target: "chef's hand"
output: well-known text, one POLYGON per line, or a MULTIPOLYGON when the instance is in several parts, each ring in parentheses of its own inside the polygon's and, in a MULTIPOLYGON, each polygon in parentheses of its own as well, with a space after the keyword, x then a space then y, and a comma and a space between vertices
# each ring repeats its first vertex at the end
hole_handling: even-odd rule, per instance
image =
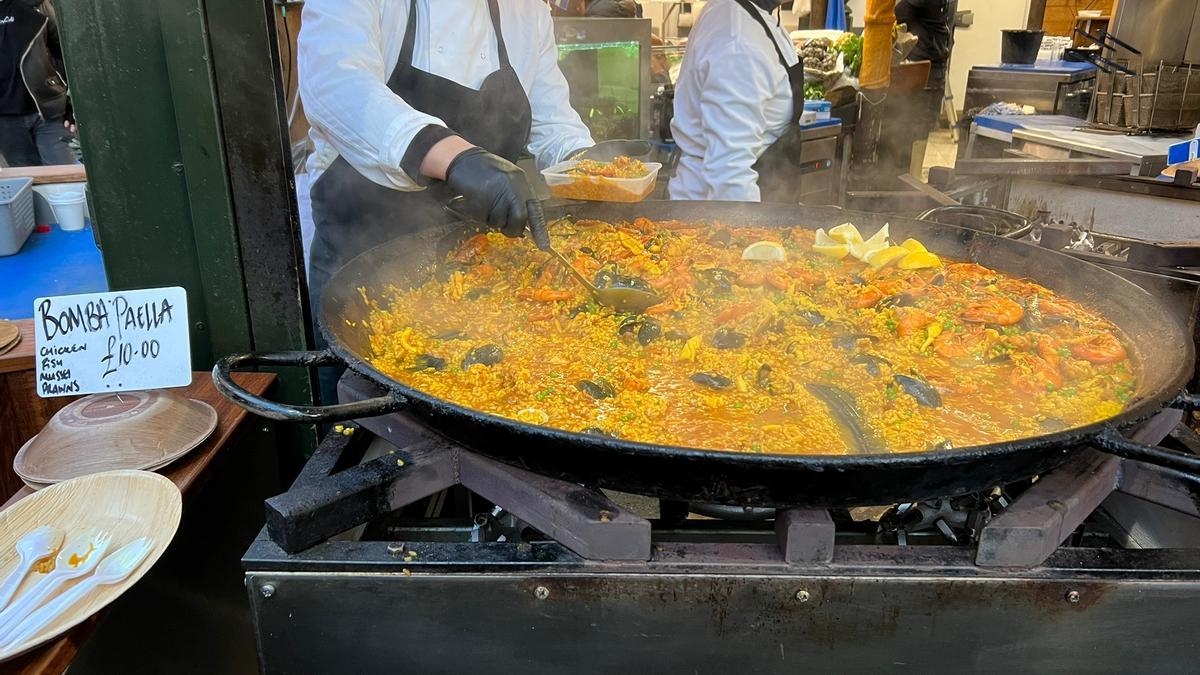
POLYGON ((524 172, 514 164, 479 147, 473 147, 459 153, 449 164, 445 173, 445 182, 463 198, 460 208, 469 216, 492 227, 498 228, 509 237, 521 237, 530 223, 527 202, 534 200, 533 191, 524 172))
POLYGON ((615 139, 600 142, 589 148, 582 149, 570 155, 568 159, 577 160, 585 159, 606 162, 611 162, 618 156, 627 156, 636 158, 643 157, 650 154, 653 148, 650 142, 645 140, 629 140, 615 139))

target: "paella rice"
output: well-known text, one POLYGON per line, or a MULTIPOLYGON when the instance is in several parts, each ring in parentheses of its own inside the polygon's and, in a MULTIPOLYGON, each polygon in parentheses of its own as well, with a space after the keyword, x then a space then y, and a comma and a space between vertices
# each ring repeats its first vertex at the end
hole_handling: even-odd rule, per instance
POLYGON ((1013 278, 974 263, 943 260, 912 239, 898 246, 877 236, 879 255, 842 229, 819 234, 803 228, 726 227, 718 223, 637 220, 617 223, 563 219, 550 225, 556 246, 600 285, 634 285, 654 289, 664 301, 641 315, 620 314, 596 305, 559 264, 524 240, 483 232, 464 240, 421 285, 370 292, 371 363, 386 375, 426 393, 480 411, 533 424, 650 443, 728 451, 785 454, 898 453, 971 446, 1033 436, 1103 420, 1120 412, 1136 390, 1135 366, 1116 327, 1094 311, 1026 279, 1013 278), (759 254, 742 259, 748 246, 759 254))

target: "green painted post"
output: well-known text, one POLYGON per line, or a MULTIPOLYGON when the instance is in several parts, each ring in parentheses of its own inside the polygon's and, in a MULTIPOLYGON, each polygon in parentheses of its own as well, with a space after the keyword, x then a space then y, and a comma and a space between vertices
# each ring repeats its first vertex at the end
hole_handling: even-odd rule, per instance
MULTIPOLYGON (((280 100, 273 25, 268 25, 270 2, 249 0, 56 0, 71 91, 88 172, 90 200, 110 286, 115 289, 178 285, 188 290, 194 368, 209 369, 216 358, 234 352, 308 348, 307 308, 294 193, 280 100), (240 60, 229 45, 243 51, 240 60), (214 13, 221 29, 213 31, 214 13)), ((281 372, 277 396, 290 403, 311 403, 310 374, 299 368, 281 372)), ((280 437, 287 446, 311 450, 316 436, 311 427, 283 426, 280 437)))

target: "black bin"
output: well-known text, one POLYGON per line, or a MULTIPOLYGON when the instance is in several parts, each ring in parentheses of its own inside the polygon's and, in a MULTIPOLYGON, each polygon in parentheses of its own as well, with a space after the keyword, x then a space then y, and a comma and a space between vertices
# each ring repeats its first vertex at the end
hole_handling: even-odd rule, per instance
POLYGON ((1003 30, 1002 35, 1002 46, 1001 61, 1005 64, 1031 64, 1035 63, 1045 32, 1041 30, 1003 30))

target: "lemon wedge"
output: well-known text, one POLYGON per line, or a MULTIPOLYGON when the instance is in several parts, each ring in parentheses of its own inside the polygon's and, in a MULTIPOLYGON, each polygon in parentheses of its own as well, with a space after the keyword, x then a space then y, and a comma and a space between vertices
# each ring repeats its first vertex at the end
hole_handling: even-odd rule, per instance
POLYGON ((926 251, 913 251, 898 262, 898 268, 905 270, 912 270, 941 267, 941 262, 937 255, 926 251))
POLYGON ((825 246, 834 245, 842 242, 831 237, 822 227, 815 231, 815 244, 818 245, 825 246))
POLYGON ((845 244, 863 243, 863 237, 856 227, 850 223, 844 223, 831 229, 828 234, 832 239, 845 244))
POLYGON ((850 243, 850 253, 859 260, 866 261, 868 255, 875 251, 887 248, 889 233, 887 223, 882 228, 869 238, 858 244, 850 243))
POLYGON ((814 245, 812 248, 813 252, 835 259, 841 259, 847 256, 850 251, 850 246, 846 244, 836 243, 824 245, 814 245))
POLYGON ((913 252, 927 252, 927 248, 918 241, 912 238, 908 238, 899 245, 913 252))
POLYGON ((786 260, 786 252, 782 245, 776 242, 763 240, 751 244, 745 248, 741 256, 743 260, 770 261, 782 261, 786 260))
POLYGON ((873 269, 879 270, 890 265, 901 261, 912 252, 908 249, 901 246, 891 246, 884 248, 872 251, 866 255, 865 260, 873 269))

